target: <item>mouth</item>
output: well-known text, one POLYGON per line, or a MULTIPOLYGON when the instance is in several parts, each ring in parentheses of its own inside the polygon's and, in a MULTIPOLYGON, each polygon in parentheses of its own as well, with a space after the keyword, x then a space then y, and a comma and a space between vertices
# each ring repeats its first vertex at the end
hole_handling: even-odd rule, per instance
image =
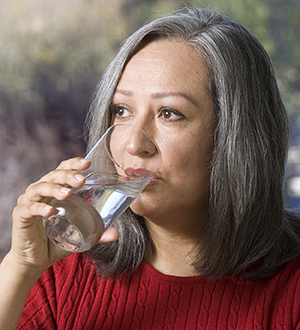
POLYGON ((130 167, 125 170, 126 175, 130 178, 134 179, 139 178, 153 178, 155 177, 155 173, 151 171, 144 168, 134 168, 130 167))
POLYGON ((149 182, 146 187, 147 189, 147 187, 155 185, 159 180, 160 179, 156 176, 152 178, 149 182))

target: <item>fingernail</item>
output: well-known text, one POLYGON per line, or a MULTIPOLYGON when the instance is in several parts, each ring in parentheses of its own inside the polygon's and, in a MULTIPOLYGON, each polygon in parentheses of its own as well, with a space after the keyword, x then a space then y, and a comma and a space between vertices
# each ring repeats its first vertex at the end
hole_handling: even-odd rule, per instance
POLYGON ((85 177, 84 176, 80 174, 76 174, 75 177, 75 178, 77 181, 81 181, 85 179, 85 177))
POLYGON ((89 160, 88 160, 84 158, 79 161, 83 163, 89 162, 89 160))
POLYGON ((47 212, 51 210, 53 208, 49 205, 45 205, 47 206, 44 206, 45 211, 47 211, 47 212))
POLYGON ((68 194, 70 190, 69 188, 63 187, 59 189, 61 190, 60 191, 64 194, 68 194))

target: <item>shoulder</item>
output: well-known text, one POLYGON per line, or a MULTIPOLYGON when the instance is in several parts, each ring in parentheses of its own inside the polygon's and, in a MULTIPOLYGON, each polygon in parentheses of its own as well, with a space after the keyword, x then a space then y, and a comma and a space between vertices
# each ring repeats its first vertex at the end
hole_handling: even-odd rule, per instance
POLYGON ((66 320, 72 320, 76 318, 76 314, 80 304, 80 300, 86 291, 95 291, 101 278, 97 276, 92 263, 84 254, 74 254, 56 263, 46 271, 32 289, 28 297, 20 320, 18 329, 35 329, 40 328, 55 329, 60 321, 64 328, 66 320))
POLYGON ((68 285, 75 282, 79 280, 79 278, 87 277, 93 268, 91 262, 89 262, 88 258, 83 255, 78 254, 74 254, 64 259, 53 264, 42 276, 36 284, 31 291, 31 295, 35 294, 42 290, 51 292, 52 290, 61 292, 62 289, 66 289, 68 285))
POLYGON ((278 272, 274 277, 270 279, 268 287, 272 288, 273 287, 277 287, 277 292, 282 292, 282 296, 286 299, 292 299, 292 304, 297 305, 300 309, 300 257, 299 255, 294 259, 286 263, 278 272))
POLYGON ((56 300, 60 299, 61 302, 64 299, 70 301, 83 291, 87 287, 98 285, 101 277, 97 275, 92 261, 86 256, 82 254, 73 253, 72 255, 56 263, 44 273, 39 282, 37 287, 43 286, 44 290, 51 291, 55 294, 56 300))
POLYGON ((293 330, 300 324, 300 316, 299 312, 300 308, 300 256, 297 256, 296 258, 288 262, 271 278, 251 280, 247 280, 248 294, 251 299, 250 305, 254 308, 248 310, 248 315, 254 319, 263 323, 266 322, 272 325, 272 329, 276 328, 280 325, 284 329, 291 329, 290 325, 293 324, 293 330))

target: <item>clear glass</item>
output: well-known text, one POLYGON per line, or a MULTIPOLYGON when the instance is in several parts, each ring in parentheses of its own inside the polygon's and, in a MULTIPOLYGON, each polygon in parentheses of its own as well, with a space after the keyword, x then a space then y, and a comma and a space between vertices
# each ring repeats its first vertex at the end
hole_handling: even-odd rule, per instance
POLYGON ((114 125, 107 130, 85 158, 91 160, 91 165, 88 170, 81 172, 86 178, 84 186, 80 188, 72 188, 72 195, 67 199, 63 201, 52 199, 49 204, 55 208, 54 214, 49 217, 43 219, 45 229, 50 240, 62 248, 72 252, 82 252, 90 249, 97 244, 103 233, 130 205, 137 196, 155 176, 161 165, 161 155, 155 143, 145 132, 138 128, 130 125, 114 125))

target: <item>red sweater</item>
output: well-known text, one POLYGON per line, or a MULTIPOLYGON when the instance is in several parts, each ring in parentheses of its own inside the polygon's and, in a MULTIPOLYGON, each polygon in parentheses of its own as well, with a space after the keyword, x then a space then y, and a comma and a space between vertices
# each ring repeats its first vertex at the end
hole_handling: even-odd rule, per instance
POLYGON ((208 280, 200 276, 188 277, 178 277, 161 274, 145 262, 139 268, 132 277, 123 276, 116 280, 109 279, 105 280, 96 275, 87 258, 80 254, 73 255, 53 265, 42 277, 32 290, 25 307, 17 329, 58 329, 62 330, 103 329, 130 329, 157 330, 166 329, 191 330, 195 329, 216 330, 239 329, 243 330, 264 329, 300 329, 300 257, 289 263, 273 278, 266 280, 260 279, 256 280, 246 279, 240 276, 229 277, 214 281, 208 280))

